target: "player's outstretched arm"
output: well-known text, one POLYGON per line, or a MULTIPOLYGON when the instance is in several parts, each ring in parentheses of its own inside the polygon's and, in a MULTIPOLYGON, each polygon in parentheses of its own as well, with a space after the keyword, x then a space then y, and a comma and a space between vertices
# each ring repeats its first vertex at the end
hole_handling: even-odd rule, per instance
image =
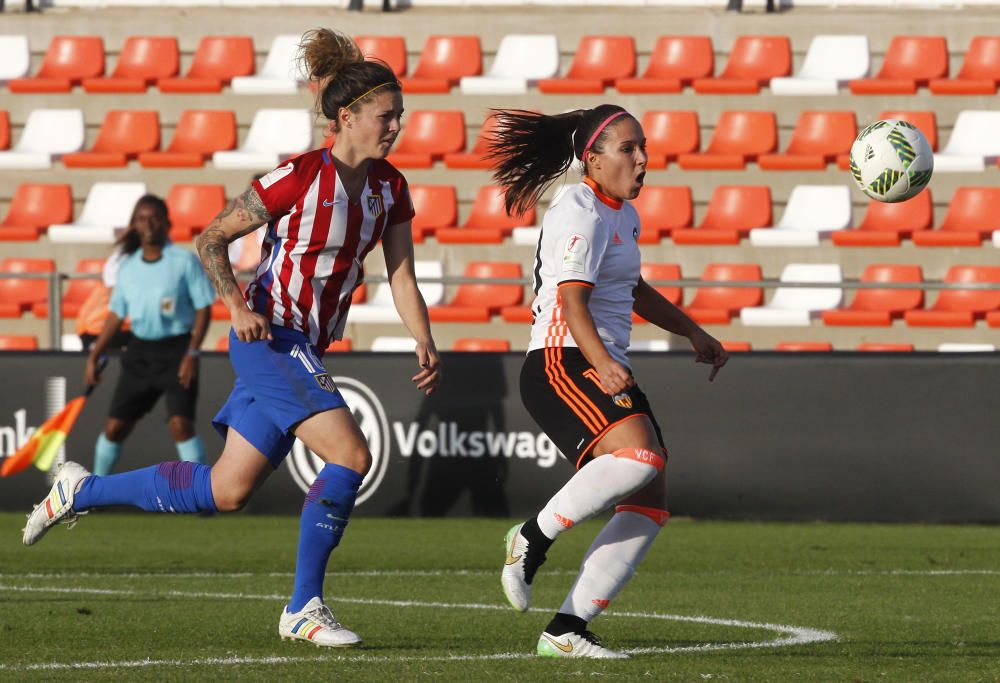
POLYGON ((688 338, 696 353, 696 361, 713 365, 709 378, 711 382, 720 368, 725 365, 729 357, 721 344, 691 319, 680 309, 664 297, 640 277, 634 293, 633 310, 649 322, 665 330, 688 338))
POLYGON ((233 241, 252 232, 272 219, 254 188, 250 187, 241 195, 229 203, 197 238, 196 247, 203 266, 223 302, 231 313, 233 327, 241 341, 251 341, 259 339, 271 339, 269 325, 266 319, 248 309, 236 280, 228 254, 228 245, 233 241))
POLYGON ((387 227, 382 240, 383 250, 393 302, 404 324, 417 343, 416 351, 420 372, 412 378, 418 389, 429 395, 436 389, 441 379, 440 360, 432 337, 426 304, 418 288, 414 268, 414 256, 411 232, 411 223, 407 222, 387 227))

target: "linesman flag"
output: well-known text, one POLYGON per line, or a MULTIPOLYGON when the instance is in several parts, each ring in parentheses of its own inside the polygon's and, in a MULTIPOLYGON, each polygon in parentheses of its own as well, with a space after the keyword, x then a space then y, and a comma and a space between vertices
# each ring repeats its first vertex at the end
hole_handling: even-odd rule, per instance
MULTIPOLYGON (((0 477, 5 477, 21 472, 33 463, 41 472, 50 470, 58 453, 76 422, 79 415, 87 399, 95 387, 88 385, 82 395, 71 400, 57 413, 50 418, 37 429, 23 446, 5 460, 0 468, 0 477)), ((106 360, 100 362, 98 373, 104 366, 106 360)))

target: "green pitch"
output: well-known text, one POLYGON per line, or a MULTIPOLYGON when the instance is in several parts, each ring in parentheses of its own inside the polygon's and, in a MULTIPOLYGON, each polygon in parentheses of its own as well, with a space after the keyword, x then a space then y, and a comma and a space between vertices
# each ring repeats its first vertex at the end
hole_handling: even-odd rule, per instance
POLYGON ((534 583, 536 611, 518 615, 506 606, 498 581, 502 540, 511 520, 412 520, 354 519, 329 569, 326 597, 340 619, 366 639, 362 650, 332 651, 277 638, 277 617, 290 590, 298 519, 239 515, 212 519, 103 513, 85 516, 75 530, 56 528, 35 548, 20 546, 21 515, 0 514, 0 680, 354 681, 467 680, 588 680, 600 678, 684 681, 1000 681, 1000 529, 991 527, 777 524, 671 521, 633 582, 593 626, 609 646, 637 652, 626 662, 551 661, 531 657, 539 633, 567 591, 583 552, 598 529, 593 523, 564 534, 534 583))

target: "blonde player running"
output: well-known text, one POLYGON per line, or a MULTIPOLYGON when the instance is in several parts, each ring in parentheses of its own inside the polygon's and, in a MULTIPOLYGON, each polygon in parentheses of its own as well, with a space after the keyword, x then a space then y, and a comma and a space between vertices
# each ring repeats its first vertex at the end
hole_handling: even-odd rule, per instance
POLYGON ((646 170, 645 136, 637 120, 619 106, 603 105, 552 117, 524 111, 498 111, 499 131, 491 149, 496 180, 504 187, 507 210, 521 211, 535 203, 546 187, 567 170, 575 158, 583 163, 584 181, 570 188, 545 215, 535 258, 535 295, 530 346, 520 377, 521 400, 540 427, 577 466, 578 472, 552 497, 538 515, 511 529, 505 539, 506 558, 501 585, 513 608, 523 612, 530 606, 532 581, 549 548, 559 534, 615 505, 615 513, 586 552, 579 574, 564 603, 542 633, 536 648, 540 656, 622 658, 628 655, 604 647, 588 627, 625 586, 668 518, 664 469, 667 456, 660 429, 632 373, 627 355, 633 311, 662 329, 687 337, 697 354, 696 361, 712 364, 711 380, 729 358, 720 344, 643 280, 640 274, 639 218, 629 201, 640 194, 646 170))
POLYGON ((336 138, 334 145, 293 158, 259 179, 215 219, 198 240, 198 254, 232 316, 229 353, 237 377, 231 395, 213 421, 227 443, 214 467, 188 462, 171 462, 108 477, 93 476, 77 463, 65 464, 47 498, 30 514, 22 542, 31 546, 55 523, 74 521, 81 512, 109 505, 132 505, 151 512, 235 511, 243 507, 251 495, 281 463, 297 437, 325 463, 306 496, 301 515, 294 588, 277 626, 280 637, 331 647, 348 647, 361 643, 361 637, 338 622, 323 600, 323 579, 330 554, 340 541, 371 458, 366 441, 339 391, 320 359, 330 340, 341 337, 354 289, 362 283, 364 258, 381 240, 394 302, 415 340, 419 371, 411 380, 429 395, 440 383, 439 359, 429 328, 426 306, 415 284, 410 222, 414 212, 404 177, 384 159, 399 133, 402 108, 401 86, 387 65, 365 59, 349 36, 325 29, 306 34, 302 47, 305 64, 319 88, 319 103, 336 138), (267 224, 260 266, 244 298, 234 278, 226 245, 267 224))

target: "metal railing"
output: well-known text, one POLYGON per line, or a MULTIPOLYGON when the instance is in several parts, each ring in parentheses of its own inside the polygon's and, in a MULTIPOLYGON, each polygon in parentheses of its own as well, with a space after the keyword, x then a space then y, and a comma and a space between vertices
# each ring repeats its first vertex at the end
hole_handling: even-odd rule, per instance
MULTIPOLYGON (((929 291, 952 290, 979 291, 1000 290, 1000 283, 952 283, 939 280, 926 280, 918 282, 864 282, 853 279, 847 279, 837 282, 787 282, 772 278, 746 281, 708 280, 681 278, 669 280, 646 280, 650 285, 658 287, 703 288, 758 288, 765 289, 786 288, 813 288, 828 289, 837 288, 847 290, 874 289, 922 290, 929 291)), ((58 351, 61 343, 63 319, 62 313, 63 283, 74 279, 100 279, 102 275, 91 273, 0 273, 0 279, 48 280, 48 314, 49 348, 58 351)), ((531 288, 533 282, 528 278, 472 278, 461 276, 443 276, 428 278, 420 278, 419 282, 449 285, 476 284, 514 284, 531 288)), ((389 281, 385 275, 373 275, 365 277, 365 283, 378 284, 389 281)), ((247 282, 252 278, 247 274, 240 274, 239 280, 247 282)))

